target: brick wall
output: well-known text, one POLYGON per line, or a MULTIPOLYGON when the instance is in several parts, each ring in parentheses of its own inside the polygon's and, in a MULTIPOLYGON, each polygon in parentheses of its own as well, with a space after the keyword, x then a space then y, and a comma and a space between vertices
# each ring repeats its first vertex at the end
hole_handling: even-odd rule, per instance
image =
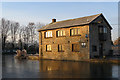
POLYGON ((52 33, 53 37, 51 38, 45 38, 44 36, 44 32, 45 32, 47 31, 43 31, 39 32, 39 39, 40 37, 39 44, 39 50, 40 52, 39 53, 41 57, 41 51, 43 54, 43 58, 51 59, 66 60, 78 60, 89 59, 89 38, 85 38, 85 35, 88 34, 89 34, 89 25, 84 25, 86 26, 79 26, 67 28, 64 28, 52 30, 48 30, 48 31, 52 31, 52 33), (87 44, 86 48, 82 48, 80 45, 80 51, 78 52, 72 52, 72 44, 75 43, 80 44, 81 46, 81 42, 86 42, 87 44), (80 28, 80 32, 81 36, 70 36, 70 29, 72 29, 73 28, 80 28), (65 32, 66 36, 62 37, 56 37, 56 31, 58 31, 59 30, 65 30, 65 32), (58 44, 60 44, 64 45, 64 50, 65 48, 64 52, 58 52, 58 44), (47 52, 46 49, 46 45, 48 45, 49 43, 52 47, 52 52, 47 52), (41 43, 41 34, 42 36, 42 46, 41 43), (41 50, 42 47, 42 52, 41 50))

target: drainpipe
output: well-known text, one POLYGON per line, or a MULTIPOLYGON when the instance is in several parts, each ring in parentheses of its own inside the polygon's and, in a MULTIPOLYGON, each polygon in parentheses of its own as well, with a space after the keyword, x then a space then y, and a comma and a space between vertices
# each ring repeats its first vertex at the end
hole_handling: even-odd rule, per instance
POLYGON ((43 56, 42 49, 42 32, 40 32, 41 40, 41 56, 43 56))
POLYGON ((39 57, 43 56, 42 55, 42 32, 40 30, 39 35, 39 57), (40 49, 40 47, 41 47, 41 48, 40 49))

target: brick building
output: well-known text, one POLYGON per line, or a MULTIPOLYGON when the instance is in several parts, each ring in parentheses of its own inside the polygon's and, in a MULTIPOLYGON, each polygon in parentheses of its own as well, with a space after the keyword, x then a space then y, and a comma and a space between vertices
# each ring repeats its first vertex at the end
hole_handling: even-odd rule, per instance
POLYGON ((97 57, 102 57, 105 55, 109 55, 109 53, 111 49, 111 31, 112 27, 109 24, 105 18, 102 14, 98 14, 96 15, 89 16, 73 19, 72 19, 61 21, 56 22, 56 19, 52 19, 52 21, 51 23, 47 25, 42 27, 42 28, 38 30, 39 32, 39 56, 48 59, 65 60, 78 60, 76 61, 82 60, 89 59, 97 57))

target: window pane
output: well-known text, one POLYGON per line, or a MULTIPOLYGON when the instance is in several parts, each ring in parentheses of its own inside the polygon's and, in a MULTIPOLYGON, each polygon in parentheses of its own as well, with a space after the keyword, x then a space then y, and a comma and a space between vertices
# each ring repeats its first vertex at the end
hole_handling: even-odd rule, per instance
POLYGON ((100 31, 98 32, 102 33, 102 27, 100 27, 100 31))
POLYGON ((47 37, 49 37, 49 32, 47 32, 47 37))
POLYGON ((80 29, 78 27, 78 34, 80 34, 80 29))
POLYGON ((77 29, 74 29, 75 33, 76 36, 77 34, 77 29))
POLYGON ((62 45, 60 45, 60 51, 62 51, 62 45))
POLYGON ((63 36, 65 36, 65 31, 63 31, 63 36))
POLYGON ((104 33, 107 33, 107 29, 108 28, 104 27, 104 33))
POLYGON ((79 51, 79 46, 80 45, 76 44, 76 51, 79 51))
POLYGON ((105 28, 103 28, 103 32, 105 33, 105 28))
POLYGON ((59 45, 59 51, 61 51, 61 45, 59 45))
POLYGON ((47 31, 45 34, 47 38, 47 31))
POLYGON ((63 45, 58 45, 58 51, 64 51, 63 45))
POLYGON ((72 28, 71 33, 71 35, 74 35, 73 30, 72 28))
POLYGON ((52 31, 50 31, 50 37, 52 37, 52 31))
POLYGON ((48 32, 48 37, 50 37, 50 32, 48 32))
POLYGON ((60 33, 62 37, 62 32, 63 31, 60 31, 61 33, 60 33))
POLYGON ((107 32, 107 27, 106 29, 106 34, 107 32))
POLYGON ((47 45, 47 47, 46 45, 47 51, 51 51, 51 45, 47 45))
POLYGON ((50 45, 48 45, 48 50, 50 50, 50 45))
POLYGON ((59 31, 59 36, 61 36, 61 32, 59 30, 58 33, 59 31))
POLYGON ((80 51, 80 47, 79 44, 72 44, 72 46, 73 50, 71 51, 78 51, 76 52, 80 51))
POLYGON ((60 36, 59 30, 58 32, 58 36, 60 36))
POLYGON ((51 50, 51 45, 49 45, 49 50, 51 50))
POLYGON ((49 45, 47 45, 47 49, 49 52, 49 45))
POLYGON ((100 26, 99 29, 99 33, 103 33, 103 26, 100 26))

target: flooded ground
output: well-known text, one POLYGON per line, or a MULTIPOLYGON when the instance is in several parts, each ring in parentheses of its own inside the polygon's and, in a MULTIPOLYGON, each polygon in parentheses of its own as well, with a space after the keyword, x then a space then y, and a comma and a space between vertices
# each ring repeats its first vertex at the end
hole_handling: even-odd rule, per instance
POLYGON ((120 65, 116 64, 102 63, 94 63, 82 62, 66 61, 61 61, 45 60, 39 60, 41 61, 35 60, 20 60, 14 59, 13 55, 7 55, 3 56, 3 58, 2 70, 3 74, 2 73, 3 78, 120 78, 119 74, 120 70, 120 65))

